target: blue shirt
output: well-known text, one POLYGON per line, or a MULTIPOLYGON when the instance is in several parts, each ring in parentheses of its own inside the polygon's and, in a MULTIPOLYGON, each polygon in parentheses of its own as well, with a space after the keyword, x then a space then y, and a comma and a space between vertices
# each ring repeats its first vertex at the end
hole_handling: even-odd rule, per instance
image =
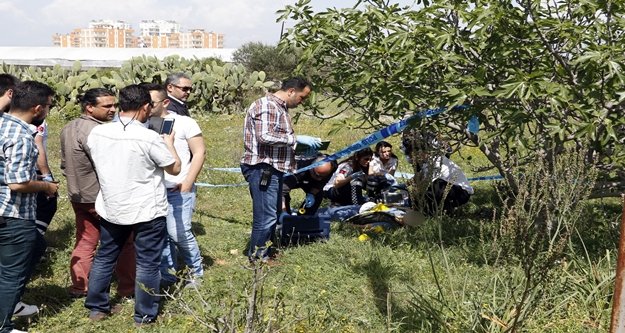
POLYGON ((2 149, 0 153, 0 214, 5 217, 9 217, 30 220, 36 220, 36 197, 37 193, 24 193, 11 191, 8 184, 24 183, 36 179, 36 164, 38 153, 34 140, 33 131, 29 128, 29 124, 5 112, 0 119, 0 145, 2 149))

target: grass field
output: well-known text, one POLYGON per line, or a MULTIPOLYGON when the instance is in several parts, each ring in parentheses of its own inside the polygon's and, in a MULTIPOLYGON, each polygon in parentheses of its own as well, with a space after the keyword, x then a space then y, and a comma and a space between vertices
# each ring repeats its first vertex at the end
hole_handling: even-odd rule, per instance
MULTIPOLYGON (((276 267, 262 267, 263 280, 256 285, 263 288, 258 301, 258 314, 253 332, 503 332, 511 323, 524 275, 518 264, 491 260, 490 251, 497 243, 488 236, 488 231, 498 227, 493 215, 499 206, 491 182, 475 183, 476 194, 468 205, 452 216, 428 220, 423 226, 371 235, 370 241, 359 241, 360 230, 344 225, 334 224, 330 241, 285 249, 276 267)), ((196 332, 219 331, 243 332, 246 325, 246 311, 255 271, 250 268, 243 253, 251 230, 251 201, 246 187, 201 187, 198 191, 197 207, 193 224, 206 265, 205 276, 198 291, 186 290, 163 303, 162 316, 156 325, 136 330, 148 332, 196 332)), ((606 330, 609 320, 620 207, 615 200, 594 201, 585 211, 584 220, 579 223, 579 237, 573 242, 567 256, 553 271, 555 278, 523 323, 523 332, 601 332, 606 330)), ((73 214, 67 199, 63 179, 59 170, 59 134, 64 122, 57 113, 50 116, 49 158, 55 174, 61 181, 59 208, 47 236, 51 249, 28 287, 24 301, 41 307, 40 316, 17 322, 17 327, 32 332, 134 332, 132 323, 133 302, 122 300, 123 311, 101 322, 90 323, 82 301, 68 298, 69 259, 74 240, 73 214)), ((197 118, 203 129, 208 150, 205 167, 198 182, 214 184, 239 184, 245 181, 240 174, 208 169, 212 167, 237 167, 242 153, 242 115, 218 115, 197 118)), ((302 118, 296 125, 296 132, 331 139, 330 152, 336 151, 366 134, 360 130, 345 129, 330 137, 331 123, 302 118)), ((473 163, 481 163, 476 151, 465 151, 463 156, 474 156, 473 163)), ((412 172, 407 163, 400 163, 400 171, 412 172)), ((469 176, 473 176, 466 161, 459 161, 466 169, 469 176)), ((388 140, 398 148, 399 137, 388 140)))

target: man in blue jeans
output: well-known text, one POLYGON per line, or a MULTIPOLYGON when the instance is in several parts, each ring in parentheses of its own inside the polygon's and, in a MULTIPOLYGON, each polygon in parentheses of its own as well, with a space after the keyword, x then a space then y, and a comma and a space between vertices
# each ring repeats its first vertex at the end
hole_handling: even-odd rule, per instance
POLYGON ((33 253, 37 252, 36 245, 37 233, 35 221, 36 217, 36 197, 38 192, 43 192, 49 196, 55 196, 58 189, 58 183, 47 182, 38 180, 35 169, 38 154, 29 124, 40 125, 47 115, 52 104, 53 90, 45 84, 33 81, 26 81, 16 85, 11 102, 10 111, 0 116, 0 144, 2 148, 0 159, 0 324, 0 332, 23 332, 13 328, 11 319, 29 276, 33 253))
POLYGON ((315 150, 321 143, 321 139, 303 135, 295 137, 288 109, 296 107, 306 99, 311 91, 311 84, 302 77, 294 77, 284 81, 279 91, 256 100, 247 110, 244 127, 244 154, 241 160, 241 170, 248 183, 253 205, 253 213, 252 232, 248 252, 249 261, 261 260, 268 261, 270 254, 270 249, 267 245, 275 231, 278 215, 281 210, 282 184, 282 177, 285 173, 295 171, 296 166, 295 157, 295 147, 298 143, 306 145, 315 150))
POLYGON ((174 119, 173 129, 175 133, 174 146, 181 160, 181 172, 177 175, 165 174, 165 183, 169 208, 167 219, 167 227, 168 235, 162 255, 161 268, 161 275, 164 285, 170 285, 178 281, 173 273, 177 270, 176 257, 180 254, 189 270, 189 275, 185 280, 187 286, 194 286, 204 273, 200 251, 197 241, 192 231, 192 219, 196 198, 196 188, 194 184, 202 168, 205 157, 205 146, 201 130, 196 121, 190 117, 177 114, 168 110, 169 100, 164 86, 157 84, 142 84, 150 93, 154 107, 151 114, 150 123, 158 117, 161 123, 163 119, 174 119))
POLYGON ((175 134, 161 135, 144 127, 143 123, 147 120, 153 107, 152 101, 148 90, 137 85, 130 85, 120 90, 119 95, 120 111, 119 121, 96 126, 89 134, 87 142, 100 184, 100 189, 95 204, 96 211, 101 218, 100 244, 90 272, 88 290, 85 305, 90 311, 89 318, 95 321, 101 320, 119 308, 111 307, 109 293, 111 277, 120 252, 128 237, 133 236, 136 256, 135 302, 134 321, 137 326, 154 322, 157 317, 160 299, 160 274, 159 267, 166 234, 166 219, 168 207, 165 187, 163 181, 165 171, 174 175, 180 172, 181 163, 173 144, 175 134))

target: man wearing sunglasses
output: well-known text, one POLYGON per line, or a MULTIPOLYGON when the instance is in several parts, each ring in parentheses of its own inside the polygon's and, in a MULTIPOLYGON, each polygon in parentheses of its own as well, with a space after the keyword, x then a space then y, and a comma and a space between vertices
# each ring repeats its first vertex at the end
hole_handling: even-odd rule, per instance
POLYGON ((162 259, 160 268, 162 285, 167 286, 177 282, 177 277, 171 273, 177 270, 177 258, 179 253, 188 269, 189 278, 185 280, 187 286, 197 286, 198 281, 204 274, 199 246, 192 230, 192 218, 196 200, 196 191, 195 182, 202 168, 205 157, 205 146, 200 127, 194 119, 167 111, 167 107, 170 102, 163 86, 155 83, 141 84, 149 91, 154 105, 149 123, 154 123, 158 119, 175 119, 173 129, 175 133, 174 146, 181 160, 181 172, 177 175, 165 174, 164 182, 167 189, 167 196, 169 207, 166 224, 168 235, 162 255, 162 259))
POLYGON ((165 86, 167 90, 167 94, 170 101, 168 107, 168 111, 174 112, 180 115, 186 116, 190 116, 190 114, 186 102, 192 90, 192 82, 189 76, 183 73, 173 73, 168 76, 165 82, 165 86))

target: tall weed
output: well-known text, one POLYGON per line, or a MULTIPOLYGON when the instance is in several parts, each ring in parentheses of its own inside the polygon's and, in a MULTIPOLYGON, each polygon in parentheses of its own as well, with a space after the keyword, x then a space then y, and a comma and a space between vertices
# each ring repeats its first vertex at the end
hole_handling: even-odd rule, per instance
MULTIPOLYGON (((545 299, 546 293, 557 278, 553 271, 565 258, 576 223, 584 211, 585 202, 593 188, 597 173, 594 168, 585 166, 585 151, 570 151, 559 155, 550 163, 536 155, 535 163, 517 169, 515 182, 520 185, 518 193, 500 192, 501 210, 493 215, 493 225, 499 226, 482 229, 491 231, 490 235, 482 235, 485 263, 492 263, 493 273, 486 283, 471 289, 468 283, 443 286, 437 278, 438 295, 432 296, 424 295, 415 289, 411 289, 415 311, 431 319, 433 323, 428 329, 435 331, 454 331, 458 329, 485 332, 516 332, 522 329, 526 320, 530 318, 545 299), (506 267, 505 271, 497 268, 506 267)), ((456 274, 454 266, 445 261, 443 273, 449 277, 456 274)), ((447 250, 441 245, 440 253, 445 259, 447 250)), ((432 272, 436 277, 437 269, 432 261, 432 272)), ((439 224, 445 222, 439 218, 439 224)))

